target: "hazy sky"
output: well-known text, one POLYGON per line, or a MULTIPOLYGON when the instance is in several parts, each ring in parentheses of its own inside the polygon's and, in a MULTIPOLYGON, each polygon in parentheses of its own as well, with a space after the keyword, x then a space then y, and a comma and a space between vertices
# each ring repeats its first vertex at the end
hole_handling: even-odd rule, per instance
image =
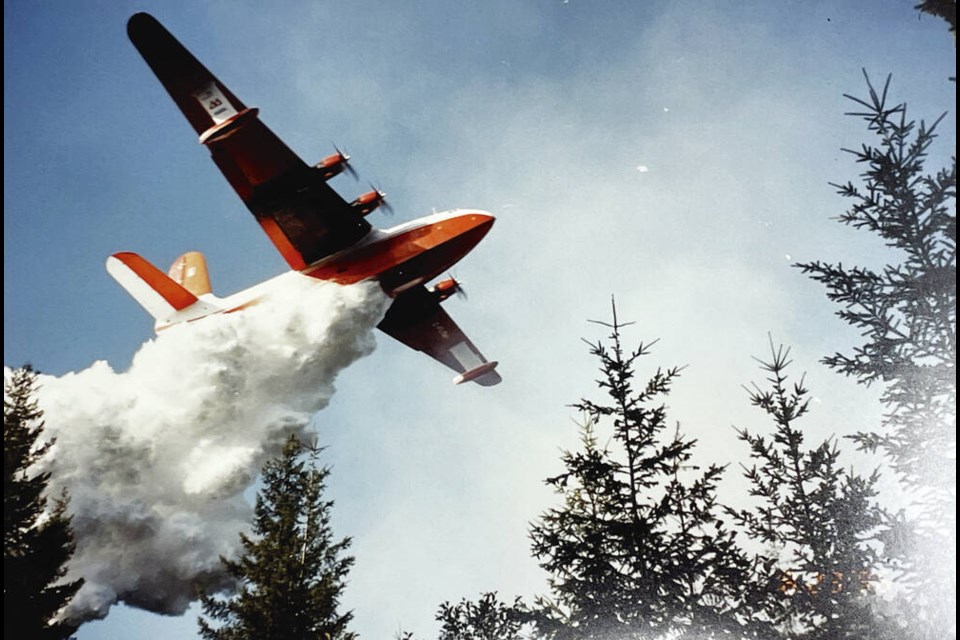
MULTIPOLYGON (((450 300, 447 309, 489 358, 501 360, 499 387, 451 386, 450 371, 378 334, 376 351, 341 374, 332 404, 314 419, 330 465, 336 532, 353 537, 356 562, 345 599, 363 638, 385 638, 402 628, 431 638, 437 604, 493 589, 508 597, 544 592, 544 576, 528 553, 527 524, 555 500, 541 480, 559 470, 559 450, 577 443, 572 402, 594 392, 595 367, 580 339, 604 335, 588 318, 605 319, 614 293, 631 342, 661 340, 642 367, 689 365, 670 400, 671 418, 700 442, 698 461, 735 462, 747 456, 730 426, 766 427, 739 385, 761 377, 750 356, 765 354, 768 336, 794 346, 795 374, 805 370, 817 403, 808 424, 813 438, 870 427, 876 396, 816 364, 821 356, 851 346, 858 336, 836 319, 820 288, 788 265, 813 259, 876 264, 888 255, 878 241, 831 221, 846 205, 827 183, 851 179, 859 170, 840 149, 868 140, 843 93, 865 94, 861 67, 879 84, 891 72, 893 100, 908 100, 911 116, 931 120, 955 102, 954 42, 942 21, 916 13, 913 0, 738 2, 636 2, 564 0, 521 2, 286 2, 265 6, 254 2, 9 2, 4 5, 4 364, 29 363, 58 377, 104 358, 121 371, 152 332, 150 318, 104 272, 106 255, 131 249, 164 267, 187 249, 206 253, 215 292, 226 295, 283 271, 285 266, 126 37, 125 21, 135 11, 151 11, 308 163, 345 147, 365 183, 338 176, 333 185, 349 200, 375 182, 386 191, 397 215, 370 218, 382 227, 458 206, 487 209, 499 218, 488 238, 455 269, 471 294, 468 303, 450 300)), ((116 606, 106 620, 82 626, 78 639, 195 637, 195 611, 174 619, 116 606)), ((955 149, 955 116, 944 120, 939 160, 955 149)), ((734 464, 728 473, 728 502, 742 498, 734 464)))

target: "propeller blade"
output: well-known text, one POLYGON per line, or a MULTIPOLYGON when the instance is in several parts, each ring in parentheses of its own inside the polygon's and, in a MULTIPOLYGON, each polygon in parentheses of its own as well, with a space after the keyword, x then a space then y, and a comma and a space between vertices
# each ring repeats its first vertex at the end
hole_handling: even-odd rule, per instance
POLYGON ((332 144, 335 150, 343 159, 343 163, 344 169, 354 180, 359 180, 359 177, 356 171, 352 166, 350 162, 351 156, 340 149, 336 144, 332 144))
POLYGON ((346 171, 355 181, 359 181, 359 176, 357 172, 349 162, 349 156, 345 156, 346 160, 345 159, 344 166, 346 171))
POLYGON ((463 286, 463 282, 458 279, 453 273, 448 273, 449 278, 454 282, 454 288, 456 293, 458 297, 466 301, 468 298, 467 292, 463 286))
POLYGON ((393 215, 394 211, 393 207, 386 198, 386 194, 379 186, 375 186, 372 182, 370 184, 371 188, 379 194, 380 200, 379 209, 383 211, 384 214, 389 215, 393 215))

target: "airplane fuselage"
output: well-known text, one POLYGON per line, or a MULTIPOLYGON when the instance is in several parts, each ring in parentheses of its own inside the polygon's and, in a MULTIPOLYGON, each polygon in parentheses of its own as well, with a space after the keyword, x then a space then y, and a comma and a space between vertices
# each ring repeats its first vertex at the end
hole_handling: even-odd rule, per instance
MULTIPOLYGON (((393 297, 412 287, 429 281, 448 270, 475 247, 489 231, 496 219, 488 213, 476 210, 453 210, 427 216, 386 229, 373 229, 357 244, 308 266, 298 273, 320 280, 347 285, 378 278, 384 292, 393 297)), ((255 305, 272 289, 275 282, 297 272, 291 271, 219 300, 222 312, 231 313, 255 305)), ((166 322, 157 328, 166 328, 166 322)), ((211 301, 218 300, 209 295, 211 301)))
POLYGON ((322 280, 343 284, 352 284, 376 277, 387 294, 393 296, 411 287, 427 282, 447 270, 478 244, 491 228, 495 219, 489 213, 473 210, 454 210, 425 217, 384 230, 373 229, 361 241, 302 270, 303 274, 322 280))

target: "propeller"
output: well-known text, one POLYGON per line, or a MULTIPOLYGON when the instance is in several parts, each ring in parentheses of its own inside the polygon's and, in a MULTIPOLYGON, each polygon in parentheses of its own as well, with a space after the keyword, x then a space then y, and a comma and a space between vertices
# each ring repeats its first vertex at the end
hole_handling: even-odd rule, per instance
POLYGON ((453 273, 448 273, 448 275, 454 284, 454 288, 456 295, 464 301, 468 300, 468 296, 466 291, 463 286, 463 282, 458 279, 453 273))
POLYGON ((380 187, 376 186, 371 181, 370 186, 379 196, 380 202, 378 209, 382 210, 384 214, 391 216, 394 214, 394 210, 391 204, 386 198, 386 194, 382 191, 380 187))
POLYGON ((343 166, 345 171, 355 180, 359 180, 359 177, 356 171, 352 166, 349 161, 350 159, 350 155, 340 150, 340 148, 334 143, 333 146, 338 155, 343 159, 343 166))
POLYGON ((467 295, 462 283, 452 275, 448 273, 448 277, 440 281, 433 286, 431 290, 436 296, 440 303, 449 298, 454 294, 461 298, 466 299, 467 295))

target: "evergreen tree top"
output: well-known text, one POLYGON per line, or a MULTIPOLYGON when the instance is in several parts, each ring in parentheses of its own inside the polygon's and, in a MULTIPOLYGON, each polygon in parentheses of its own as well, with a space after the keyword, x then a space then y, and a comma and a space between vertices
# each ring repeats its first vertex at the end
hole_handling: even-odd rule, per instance
POLYGON ((353 613, 339 613, 340 599, 353 558, 345 555, 350 539, 334 540, 331 524, 332 501, 324 500, 323 495, 330 469, 318 465, 319 448, 303 446, 295 436, 289 436, 279 457, 266 463, 262 473, 263 486, 257 496, 252 535, 240 534, 242 551, 237 559, 220 558, 227 571, 237 582, 236 594, 226 597, 207 596, 202 599, 203 614, 210 620, 199 619, 202 638, 224 640, 349 640, 356 637, 346 629, 353 613))
POLYGON ((4 418, 4 637, 67 639, 77 627, 76 623, 60 619, 63 610, 83 584, 82 578, 67 583, 62 581, 67 572, 67 564, 75 549, 65 491, 50 504, 46 495, 51 475, 49 471, 38 472, 36 466, 49 452, 54 440, 41 441, 44 424, 36 400, 36 374, 30 366, 14 370, 5 384, 4 418))

